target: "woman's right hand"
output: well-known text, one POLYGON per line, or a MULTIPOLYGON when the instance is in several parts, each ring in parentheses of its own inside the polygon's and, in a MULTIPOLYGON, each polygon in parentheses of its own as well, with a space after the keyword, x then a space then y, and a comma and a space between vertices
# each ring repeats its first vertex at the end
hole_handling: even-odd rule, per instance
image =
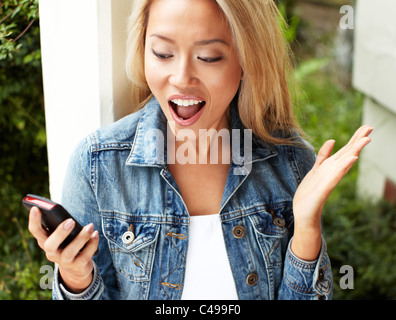
POLYGON ((99 241, 98 231, 94 231, 93 224, 87 224, 73 241, 63 249, 59 248, 60 244, 63 242, 73 229, 75 224, 74 219, 68 219, 62 222, 51 235, 42 227, 41 220, 41 212, 37 207, 33 207, 30 211, 29 218, 29 230, 36 239, 39 245, 45 252, 48 260, 58 264, 61 278, 63 283, 68 291, 75 293, 83 292, 92 282, 93 274, 93 264, 92 257, 97 249, 99 241))

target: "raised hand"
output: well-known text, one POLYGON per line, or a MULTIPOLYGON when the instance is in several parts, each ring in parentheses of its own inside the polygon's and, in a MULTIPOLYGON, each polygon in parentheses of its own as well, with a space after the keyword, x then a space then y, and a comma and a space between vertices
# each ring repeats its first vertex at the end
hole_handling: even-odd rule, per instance
POLYGON ((371 126, 364 125, 358 129, 350 140, 347 145, 331 156, 334 146, 335 140, 327 140, 320 149, 315 163, 312 169, 305 177, 299 186, 295 194, 293 201, 293 208, 295 225, 292 246, 292 251, 300 258, 306 260, 312 260, 316 259, 320 249, 321 243, 321 217, 323 206, 331 193, 336 186, 349 170, 359 157, 361 151, 371 140, 368 136, 373 130, 371 126))

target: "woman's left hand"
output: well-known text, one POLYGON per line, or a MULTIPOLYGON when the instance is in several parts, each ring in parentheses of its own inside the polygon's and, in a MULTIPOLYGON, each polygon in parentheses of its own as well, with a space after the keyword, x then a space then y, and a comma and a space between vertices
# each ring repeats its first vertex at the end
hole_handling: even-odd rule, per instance
POLYGON ((357 160, 362 150, 371 140, 368 136, 373 130, 371 126, 364 125, 357 130, 347 145, 346 145, 331 157, 335 141, 331 140, 326 141, 321 148, 318 153, 316 161, 313 167, 305 177, 299 186, 296 192, 293 200, 294 222, 294 234, 292 244, 292 250, 295 255, 304 260, 312 260, 316 259, 321 247, 321 220, 322 210, 326 201, 333 190, 336 186, 357 160))

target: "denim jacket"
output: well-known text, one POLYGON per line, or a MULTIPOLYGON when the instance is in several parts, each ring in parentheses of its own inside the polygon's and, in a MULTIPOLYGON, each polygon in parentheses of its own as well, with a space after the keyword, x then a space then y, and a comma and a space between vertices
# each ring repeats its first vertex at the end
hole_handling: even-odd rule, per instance
MULTIPOLYGON (((178 187, 167 166, 167 152, 160 152, 164 139, 151 133, 162 133, 166 140, 167 121, 156 99, 152 98, 144 108, 92 133, 78 145, 71 159, 64 183, 62 205, 83 225, 93 222, 95 229, 99 231, 99 251, 94 257, 93 281, 85 291, 79 294, 72 294, 65 289, 60 280, 57 264, 53 285, 53 299, 136 299, 175 300, 180 299, 182 295, 189 236, 189 214, 178 187)), ((304 261, 295 256, 289 247, 293 234, 293 221, 292 200, 297 187, 314 163, 315 154, 311 146, 276 146, 265 143, 253 136, 250 159, 244 161, 243 157, 233 156, 221 203, 220 214, 225 245, 238 296, 242 300, 273 299, 330 299, 332 295, 332 273, 323 236, 320 254, 316 261, 304 261)), ((243 127, 234 102, 231 106, 231 128, 243 130, 243 127)), ((213 272, 222 272, 213 265, 213 272)))

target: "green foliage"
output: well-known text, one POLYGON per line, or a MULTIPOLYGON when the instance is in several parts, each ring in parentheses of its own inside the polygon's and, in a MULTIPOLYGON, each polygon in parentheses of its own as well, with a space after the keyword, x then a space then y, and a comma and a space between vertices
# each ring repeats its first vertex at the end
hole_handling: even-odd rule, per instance
POLYGON ((48 265, 52 266, 52 264, 46 261, 41 252, 37 249, 37 245, 26 227, 26 223, 22 226, 17 218, 12 218, 12 223, 19 230, 12 239, 8 241, 10 245, 5 247, 6 258, 0 262, 1 273, 0 288, 0 299, 22 299, 26 300, 49 299, 51 296, 51 290, 44 290, 40 288, 40 282, 44 274, 40 273, 40 268, 44 265, 48 265))
MULTIPOLYGON (((396 207, 383 201, 376 203, 362 200, 353 202, 354 196, 350 191, 349 195, 337 196, 327 203, 324 219, 325 233, 328 248, 332 263, 334 279, 334 299, 396 299, 396 274, 393 267, 396 262, 396 207), (349 265, 353 267, 354 273, 354 289, 340 289, 340 279, 343 275, 338 272, 343 265, 349 265)), ((348 192, 348 188, 343 187, 343 192, 348 192)), ((349 190, 354 190, 352 183, 349 190)))
POLYGON ((15 53, 21 49, 22 43, 18 41, 30 28, 37 19, 38 21, 38 0, 9 0, 0 2, 0 60, 8 59, 12 59, 15 53))
POLYGON ((33 238, 27 230, 28 212, 21 204, 22 197, 27 193, 36 193, 48 196, 48 170, 41 70, 41 61, 38 16, 38 1, 2 1, 0 5, 0 150, 0 257, 0 299, 38 299, 50 297, 50 290, 41 290, 39 286, 40 270, 41 265, 48 264, 33 238))

